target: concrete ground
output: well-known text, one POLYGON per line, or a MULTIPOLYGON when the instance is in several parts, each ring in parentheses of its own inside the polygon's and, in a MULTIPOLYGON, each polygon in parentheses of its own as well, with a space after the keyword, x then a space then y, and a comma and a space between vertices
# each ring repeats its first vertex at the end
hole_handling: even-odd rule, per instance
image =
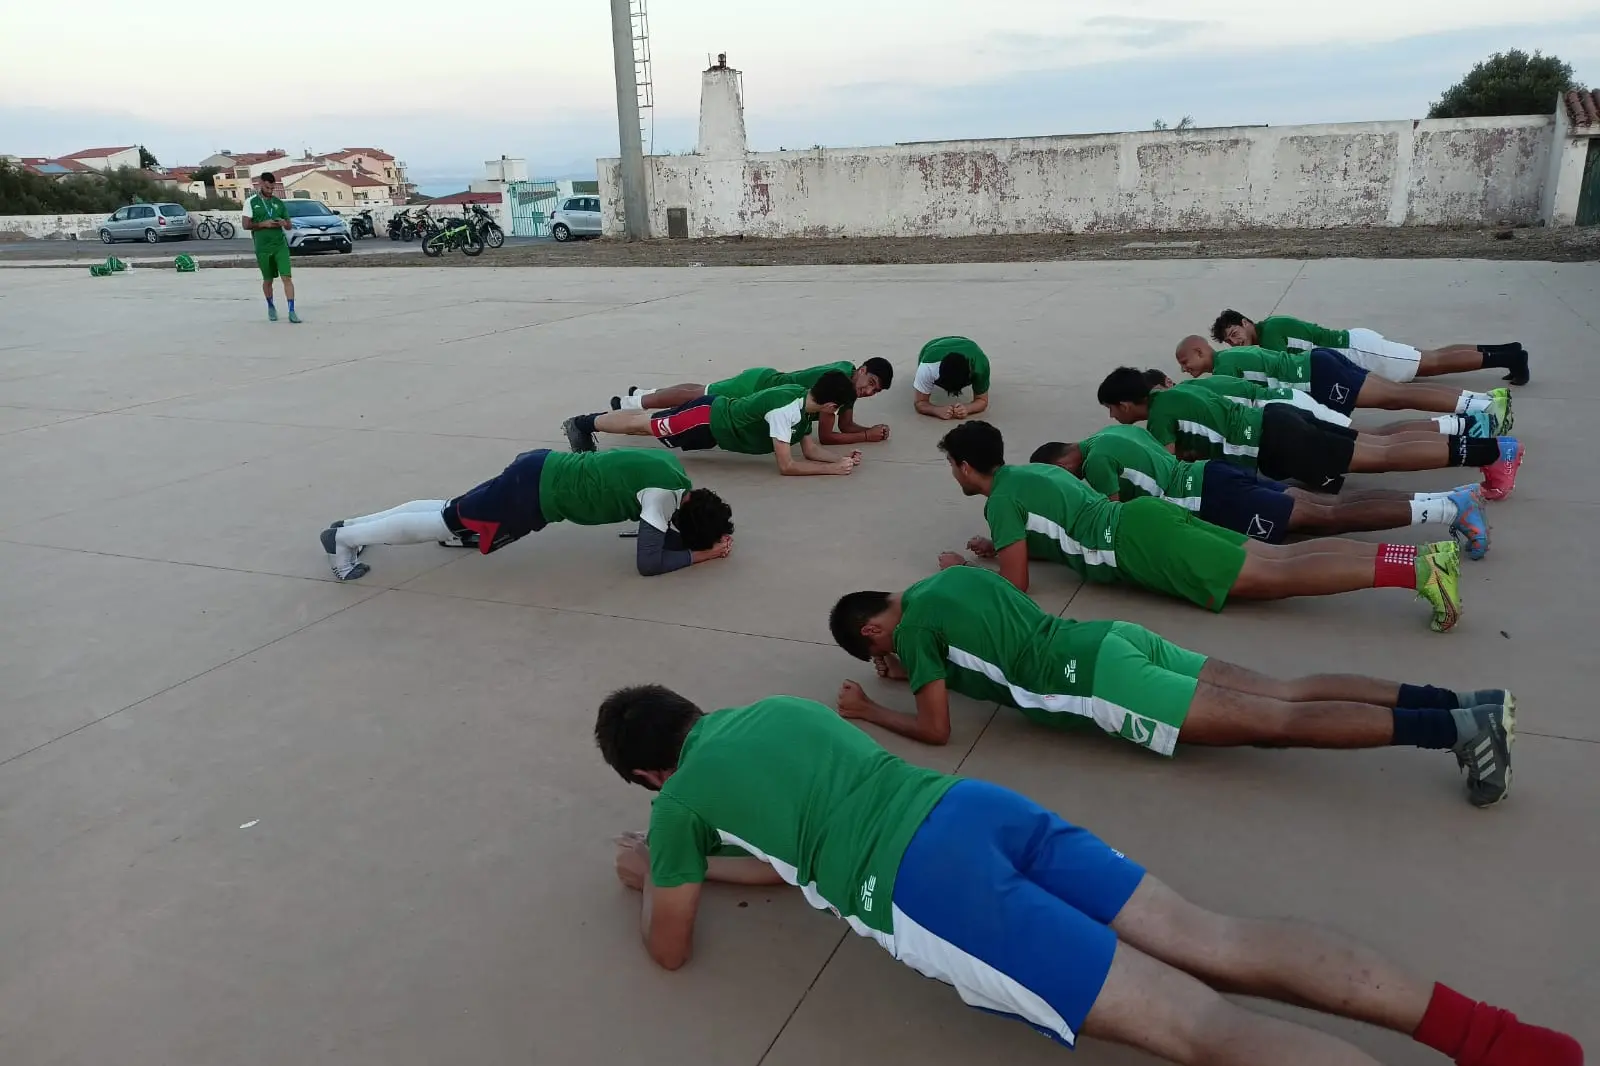
MULTIPOLYGON (((826 608, 844 590, 904 587, 983 527, 979 502, 961 497, 934 446, 944 425, 909 413, 911 359, 924 338, 961 331, 984 343, 997 366, 992 413, 1019 461, 1040 440, 1081 436, 1104 423, 1092 388, 1117 363, 1168 364, 1174 341, 1228 306, 1368 326, 1424 344, 1521 338, 1534 354, 1535 381, 1516 395, 1528 460, 1515 498, 1493 507, 1494 551, 1464 576, 1468 615, 1450 635, 1428 633, 1425 607, 1398 589, 1206 612, 1045 570, 1035 591, 1051 611, 1137 620, 1195 648, 1281 673, 1347 669, 1460 687, 1514 686, 1521 700, 1516 790, 1501 808, 1470 809, 1448 752, 1185 751, 1169 762, 1112 739, 1040 730, 1014 713, 961 701, 953 744, 937 751, 886 739, 909 758, 1012 785, 1100 833, 1199 902, 1243 914, 1300 916, 1370 940, 1416 970, 1600 1045, 1594 879, 1600 871, 1600 733, 1586 663, 1597 592, 1594 547, 1599 264, 1257 260, 712 270, 299 270, 303 326, 266 323, 254 279, 242 271, 142 272, 100 280, 70 271, 7 271, 0 286, 0 1057, 8 1065, 540 1064, 1062 1063, 1064 1053, 1022 1026, 974 1012, 786 890, 710 890, 693 963, 677 975, 656 970, 637 943, 637 898, 614 881, 611 836, 646 823, 649 798, 604 767, 590 740, 595 705, 616 684, 661 680, 714 709, 778 692, 830 700, 844 677, 867 678, 827 637, 826 608), (559 422, 625 387, 707 379, 752 365, 892 355, 902 378, 862 412, 895 430, 854 477, 781 480, 767 460, 722 454, 690 458, 690 473, 735 504, 739 543, 732 559, 655 581, 640 578, 613 531, 557 526, 489 558, 429 546, 371 549, 361 583, 335 584, 315 538, 330 519, 465 490, 528 447, 561 445, 559 422)), ((1400 1036, 1319 1020, 1394 1066, 1444 1063, 1400 1036)), ((1147 1061, 1087 1040, 1074 1061, 1093 1066, 1147 1061)), ((1443 471, 1383 481, 1440 488, 1465 479, 1443 471)))

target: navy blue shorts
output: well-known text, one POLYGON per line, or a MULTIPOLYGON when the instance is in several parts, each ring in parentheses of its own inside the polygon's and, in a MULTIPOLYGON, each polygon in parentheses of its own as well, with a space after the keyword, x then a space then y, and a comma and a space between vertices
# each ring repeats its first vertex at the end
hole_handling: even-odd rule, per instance
POLYGON ((1355 410, 1357 398, 1368 375, 1367 371, 1336 350, 1325 348, 1315 348, 1310 351, 1311 377, 1311 396, 1318 402, 1342 414, 1349 415, 1355 410))
POLYGON ((1109 972, 1118 939, 1110 926, 1144 877, 1144 869, 1095 837, 1013 791, 980 781, 963 780, 952 787, 919 828, 901 860, 894 888, 894 952, 899 959, 926 976, 950 983, 970 1006, 1022 1020, 1071 1047, 1109 972))
POLYGON ((540 480, 549 449, 538 449, 518 455, 502 473, 450 501, 441 513, 447 525, 458 537, 470 532, 477 535, 480 553, 488 554, 531 533, 542 529, 548 524, 540 506, 540 480))
POLYGON ((1241 467, 1226 462, 1207 462, 1203 472, 1201 503, 1198 517, 1207 522, 1270 543, 1282 543, 1287 535, 1294 503, 1284 484, 1261 477, 1241 467))

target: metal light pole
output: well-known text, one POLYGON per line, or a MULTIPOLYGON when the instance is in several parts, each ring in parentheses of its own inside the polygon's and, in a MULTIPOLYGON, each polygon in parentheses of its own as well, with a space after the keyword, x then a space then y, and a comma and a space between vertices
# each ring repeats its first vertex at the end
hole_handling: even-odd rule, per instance
POLYGON ((649 223, 645 189, 645 178, 632 23, 631 0, 611 0, 611 12, 619 137, 625 237, 630 241, 649 238, 649 223))

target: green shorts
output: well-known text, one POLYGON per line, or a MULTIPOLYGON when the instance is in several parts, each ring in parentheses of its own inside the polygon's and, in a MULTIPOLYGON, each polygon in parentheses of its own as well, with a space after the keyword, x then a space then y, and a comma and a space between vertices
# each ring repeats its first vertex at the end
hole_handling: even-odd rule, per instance
POLYGON ((256 250, 255 257, 263 279, 288 278, 292 277, 292 265, 288 247, 286 245, 280 248, 269 250, 256 250))
POLYGON ((1136 624, 1114 621, 1096 656, 1093 680, 1096 718, 1103 728, 1162 755, 1171 756, 1195 694, 1198 678, 1207 660, 1204 655, 1183 648, 1136 624))
POLYGON ((712 383, 706 387, 706 394, 733 399, 748 397, 771 386, 778 373, 774 368, 751 368, 733 377, 712 383))
POLYGON ((1221 611, 1246 561, 1246 535, 1207 523, 1182 507, 1154 497, 1144 497, 1122 504, 1114 545, 1118 575, 1126 582, 1189 601, 1213 611, 1221 611))

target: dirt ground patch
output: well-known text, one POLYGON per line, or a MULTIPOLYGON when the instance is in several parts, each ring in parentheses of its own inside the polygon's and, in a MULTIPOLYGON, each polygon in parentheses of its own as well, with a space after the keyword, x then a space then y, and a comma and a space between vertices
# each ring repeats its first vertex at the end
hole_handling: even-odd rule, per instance
POLYGON ((646 241, 632 244, 608 240, 509 246, 472 259, 452 252, 438 261, 416 256, 343 257, 333 264, 345 268, 413 266, 590 266, 599 267, 925 264, 1081 260, 1263 258, 1307 259, 1312 258, 1465 258, 1499 260, 1582 261, 1600 260, 1600 228, 1448 229, 1409 227, 1137 233, 1008 235, 955 238, 714 239, 646 241))

